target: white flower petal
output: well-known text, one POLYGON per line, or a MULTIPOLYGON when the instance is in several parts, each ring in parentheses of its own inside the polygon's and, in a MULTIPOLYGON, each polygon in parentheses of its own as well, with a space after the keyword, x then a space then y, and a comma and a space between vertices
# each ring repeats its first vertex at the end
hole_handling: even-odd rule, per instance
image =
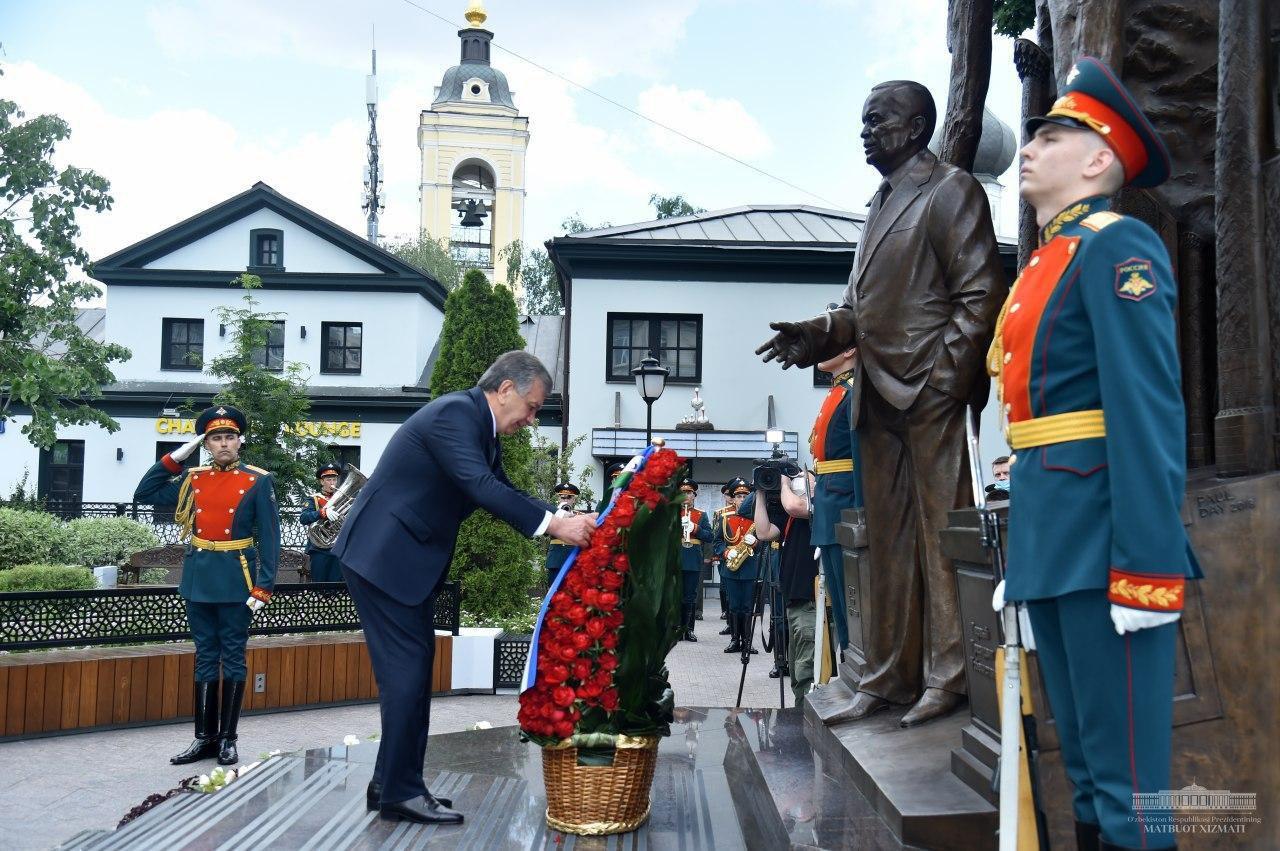
POLYGON ((344 737, 343 742, 343 746, 354 746, 360 744, 360 739, 354 735, 348 735, 344 737))

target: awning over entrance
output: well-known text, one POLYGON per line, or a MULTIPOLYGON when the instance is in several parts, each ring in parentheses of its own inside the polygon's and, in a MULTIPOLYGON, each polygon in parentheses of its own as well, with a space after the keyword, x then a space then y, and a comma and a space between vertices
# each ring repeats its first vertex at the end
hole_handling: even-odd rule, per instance
MULTIPOLYGON (((667 446, 686 458, 761 459, 770 457, 774 446, 766 441, 764 431, 691 431, 654 429, 653 436, 664 438, 667 446)), ((596 428, 592 430, 592 455, 599 458, 629 457, 641 453, 645 444, 645 431, 641 429, 596 428)), ((780 448, 793 458, 798 457, 798 433, 787 431, 780 448)))

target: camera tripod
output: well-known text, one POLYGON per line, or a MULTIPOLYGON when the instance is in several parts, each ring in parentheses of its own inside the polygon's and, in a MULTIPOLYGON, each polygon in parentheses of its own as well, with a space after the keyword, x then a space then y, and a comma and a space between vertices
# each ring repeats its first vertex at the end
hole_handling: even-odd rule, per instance
POLYGON ((786 650, 787 622, 785 601, 780 582, 780 548, 766 546, 763 553, 764 569, 755 581, 751 612, 741 654, 741 673, 735 708, 740 708, 747 670, 751 657, 757 619, 763 623, 762 596, 767 585, 770 599, 770 630, 761 630, 762 637, 761 642, 765 652, 773 654, 775 667, 779 673, 778 679, 780 708, 785 709, 785 681, 790 675, 786 650))

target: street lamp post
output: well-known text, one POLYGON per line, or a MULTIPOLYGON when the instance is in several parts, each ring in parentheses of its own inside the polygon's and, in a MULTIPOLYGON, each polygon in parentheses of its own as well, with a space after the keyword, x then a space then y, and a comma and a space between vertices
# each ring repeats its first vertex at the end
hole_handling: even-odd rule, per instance
POLYGON ((659 399, 665 388, 665 384, 669 371, 664 367, 653 357, 646 357, 630 372, 635 376, 636 386, 647 407, 646 430, 646 447, 652 442, 652 404, 659 399))

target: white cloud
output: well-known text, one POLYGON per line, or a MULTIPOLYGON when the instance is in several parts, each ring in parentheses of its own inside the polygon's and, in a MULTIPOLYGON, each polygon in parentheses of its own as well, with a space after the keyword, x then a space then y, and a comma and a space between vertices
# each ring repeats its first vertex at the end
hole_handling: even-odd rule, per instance
MULTIPOLYGON (((768 154, 773 151, 773 143, 761 125, 737 99, 713 97, 698 89, 681 89, 674 85, 654 85, 638 95, 638 109, 642 114, 716 149, 735 157, 748 160, 768 154)), ((647 136, 652 143, 662 150, 687 154, 704 149, 663 128, 649 125, 647 136)))

